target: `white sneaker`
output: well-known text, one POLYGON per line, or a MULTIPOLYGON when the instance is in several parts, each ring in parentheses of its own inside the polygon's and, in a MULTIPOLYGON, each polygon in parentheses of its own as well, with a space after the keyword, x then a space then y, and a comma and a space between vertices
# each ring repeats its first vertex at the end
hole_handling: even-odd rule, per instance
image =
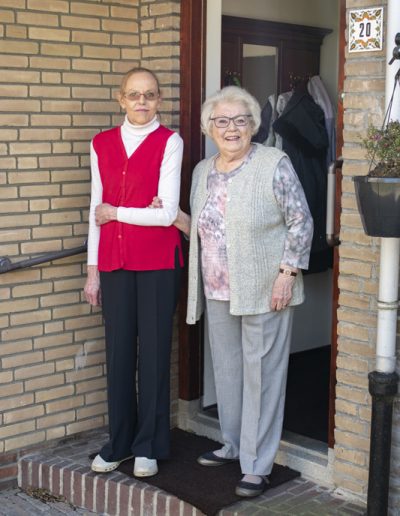
POLYGON ((145 457, 136 457, 134 464, 134 473, 133 471, 134 476, 143 477, 155 476, 158 472, 157 459, 149 459, 145 457))
POLYGON ((120 461, 108 462, 103 459, 102 458, 98 453, 95 458, 93 460, 91 465, 91 469, 96 472, 104 473, 112 471, 116 469, 121 463, 122 462, 132 457, 128 457, 120 461))

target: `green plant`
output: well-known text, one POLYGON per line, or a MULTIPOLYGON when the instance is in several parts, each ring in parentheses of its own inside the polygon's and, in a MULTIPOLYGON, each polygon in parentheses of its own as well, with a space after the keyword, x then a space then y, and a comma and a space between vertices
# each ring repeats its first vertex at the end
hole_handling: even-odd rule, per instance
POLYGON ((375 177, 400 177, 400 121, 390 121, 381 129, 377 128, 372 125, 368 127, 366 137, 362 139, 362 146, 366 149, 368 158, 371 165, 368 175, 375 177), (376 166, 372 169, 372 165, 376 166))

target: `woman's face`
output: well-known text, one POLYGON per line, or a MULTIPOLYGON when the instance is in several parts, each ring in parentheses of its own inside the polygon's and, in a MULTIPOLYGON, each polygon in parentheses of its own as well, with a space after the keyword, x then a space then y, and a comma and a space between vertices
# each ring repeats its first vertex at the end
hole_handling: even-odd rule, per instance
POLYGON ((129 122, 136 125, 142 125, 146 124, 152 120, 156 114, 161 102, 157 82, 152 75, 146 72, 138 72, 130 76, 127 81, 123 93, 120 95, 119 102, 122 108, 125 109, 129 122))
MULTIPOLYGON (((238 126, 234 124, 234 120, 230 120, 228 126, 224 128, 216 127, 214 120, 211 126, 211 135, 221 154, 225 153, 236 154, 240 157, 248 152, 251 144, 251 117, 244 116, 242 120, 247 121, 247 125, 238 126)), ((215 108, 212 114, 211 118, 224 117, 232 118, 241 115, 249 115, 248 109, 240 102, 235 103, 221 102, 215 108)))

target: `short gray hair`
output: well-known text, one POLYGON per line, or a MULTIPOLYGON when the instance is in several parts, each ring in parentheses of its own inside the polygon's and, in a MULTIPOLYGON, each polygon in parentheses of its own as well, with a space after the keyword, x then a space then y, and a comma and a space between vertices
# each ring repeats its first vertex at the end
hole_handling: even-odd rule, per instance
POLYGON ((256 134, 261 123, 261 109, 257 100, 249 92, 242 88, 235 86, 227 86, 217 92, 206 99, 202 106, 201 115, 201 128, 204 134, 211 137, 211 126, 212 122, 210 119, 217 105, 222 102, 231 103, 242 103, 247 111, 253 116, 250 120, 251 134, 256 134))

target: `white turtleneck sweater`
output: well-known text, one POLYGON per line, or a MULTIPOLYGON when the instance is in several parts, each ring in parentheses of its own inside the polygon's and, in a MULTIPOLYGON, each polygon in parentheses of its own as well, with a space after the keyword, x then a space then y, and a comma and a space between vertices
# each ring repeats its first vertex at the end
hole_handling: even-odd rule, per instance
MULTIPOLYGON (((176 218, 179 204, 181 167, 183 150, 183 139, 175 132, 170 137, 167 142, 161 166, 157 195, 162 199, 163 207, 159 209, 118 207, 117 212, 117 221, 129 224, 148 226, 170 226, 176 218)), ((100 227, 95 224, 95 207, 102 203, 103 188, 98 163, 98 157, 94 149, 92 141, 90 149, 91 169, 91 197, 89 221, 87 265, 98 265, 98 250, 100 234, 100 227)), ((160 125, 156 117, 147 124, 138 126, 130 123, 126 117, 121 129, 122 140, 128 157, 130 157, 148 134, 157 129, 160 125)))

